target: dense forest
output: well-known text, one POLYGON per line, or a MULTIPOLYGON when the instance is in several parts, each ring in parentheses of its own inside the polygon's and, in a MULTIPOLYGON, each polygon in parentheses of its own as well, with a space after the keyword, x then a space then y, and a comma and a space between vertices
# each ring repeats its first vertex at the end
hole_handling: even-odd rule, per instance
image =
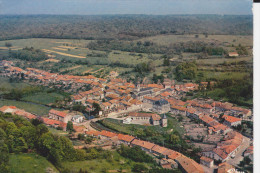
POLYGON ((165 15, 156 16, 158 15, 107 15, 85 16, 80 16, 72 15, 68 16, 64 15, 59 16, 57 15, 34 15, 18 16, 14 15, 10 16, 6 15, 0 15, 0 40, 31 38, 43 38, 86 39, 90 40, 99 39, 104 39, 108 40, 117 39, 131 40, 160 34, 208 34, 251 35, 253 32, 253 17, 249 15, 238 16, 226 15, 165 15))

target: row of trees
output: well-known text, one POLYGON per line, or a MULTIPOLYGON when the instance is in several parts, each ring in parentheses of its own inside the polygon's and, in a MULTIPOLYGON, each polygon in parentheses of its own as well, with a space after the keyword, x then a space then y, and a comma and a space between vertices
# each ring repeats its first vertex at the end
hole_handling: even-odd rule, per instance
MULTIPOLYGON (((210 55, 226 55, 227 51, 223 48, 218 46, 212 46, 211 44, 201 41, 196 41, 180 42, 168 45, 160 45, 155 43, 151 41, 145 41, 144 43, 139 41, 138 42, 132 41, 128 41, 114 40, 110 41, 104 40, 99 40, 97 41, 92 41, 88 44, 88 48, 94 50, 101 50, 106 51, 117 50, 130 52, 143 53, 148 53, 171 54, 184 52, 191 53, 204 53, 205 56, 210 55)), ((165 59, 164 63, 165 65, 169 64, 169 59, 170 58, 164 57, 165 59)))

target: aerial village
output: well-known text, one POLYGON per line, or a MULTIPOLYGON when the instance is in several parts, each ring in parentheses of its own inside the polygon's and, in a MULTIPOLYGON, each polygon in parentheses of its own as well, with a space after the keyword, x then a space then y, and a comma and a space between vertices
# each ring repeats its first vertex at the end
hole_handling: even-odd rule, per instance
MULTIPOLYGON (((66 92, 72 93, 71 100, 68 104, 77 104, 85 106, 87 111, 93 111, 93 104, 99 104, 101 109, 94 118, 89 119, 80 112, 68 110, 51 109, 48 115, 41 118, 46 125, 66 131, 67 122, 71 121, 77 134, 82 134, 93 137, 97 140, 90 145, 102 145, 108 148, 114 146, 118 146, 122 144, 130 146, 138 146, 143 150, 155 157, 163 168, 172 169, 177 168, 186 173, 213 172, 215 169, 218 173, 231 172, 236 172, 235 168, 232 163, 236 164, 244 156, 253 157, 253 149, 252 138, 245 136, 237 131, 236 127, 241 124, 243 120, 252 121, 253 117, 252 110, 239 107, 231 103, 199 98, 185 101, 181 99, 187 92, 191 92, 199 89, 206 89, 208 82, 178 84, 173 80, 165 79, 163 83, 157 84, 130 83, 119 77, 117 72, 113 71, 105 78, 98 78, 92 75, 82 76, 63 75, 32 68, 21 69, 12 62, 4 60, 0 63, 1 72, 0 75, 7 78, 18 77, 31 84, 40 85, 52 88, 58 88, 66 92), (202 149, 200 156, 200 164, 177 151, 155 144, 151 142, 142 140, 134 136, 127 134, 116 133, 108 129, 100 131, 91 125, 94 122, 102 119, 109 118, 120 120, 124 124, 135 124, 147 126, 158 126, 165 128, 169 126, 167 119, 169 115, 174 117, 179 116, 183 117, 182 122, 186 135, 190 137, 189 142, 202 149), (90 90, 86 90, 88 86, 92 86, 90 90)), ((12 105, 6 105, 0 108, 0 112, 15 114, 30 119, 36 119, 38 115, 27 112, 12 105)))

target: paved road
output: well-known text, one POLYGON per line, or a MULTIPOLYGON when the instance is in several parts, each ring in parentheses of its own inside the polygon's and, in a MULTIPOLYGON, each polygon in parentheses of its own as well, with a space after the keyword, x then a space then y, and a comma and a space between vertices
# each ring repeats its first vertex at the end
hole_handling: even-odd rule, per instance
POLYGON ((228 163, 234 166, 238 165, 240 162, 241 161, 243 160, 243 156, 242 155, 245 150, 249 147, 251 142, 249 138, 245 137, 244 136, 243 141, 241 145, 234 158, 233 160, 232 158, 227 161, 228 163))

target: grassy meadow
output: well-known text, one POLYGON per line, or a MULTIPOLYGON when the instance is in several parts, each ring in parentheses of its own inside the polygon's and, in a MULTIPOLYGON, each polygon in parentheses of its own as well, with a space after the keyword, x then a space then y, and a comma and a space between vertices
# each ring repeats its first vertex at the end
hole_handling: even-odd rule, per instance
POLYGON ((49 107, 44 106, 42 105, 29 103, 21 101, 10 100, 0 99, 0 107, 5 106, 5 105, 8 106, 15 106, 20 109, 24 109, 24 110, 29 112, 32 113, 42 116, 44 115, 48 115, 48 113, 51 108, 49 107))
MULTIPOLYGON (((106 172, 116 172, 120 170, 122 170, 127 173, 131 173, 131 169, 136 162, 133 161, 128 159, 121 156, 115 151, 113 152, 112 153, 112 159, 110 158, 98 159, 81 161, 71 162, 66 162, 62 163, 63 166, 66 170, 66 168, 73 172, 78 172, 80 169, 84 171, 84 170, 91 173, 106 172)), ((151 166, 148 164, 144 164, 148 167, 151 166)))
POLYGON ((22 154, 10 154, 10 158, 9 160, 11 171, 11 173, 36 173, 51 172, 52 169, 52 173, 58 173, 57 169, 45 158, 39 155, 34 153, 30 154, 24 153, 20 153, 22 154))
POLYGON ((63 99, 63 96, 57 93, 50 93, 44 92, 41 92, 27 96, 23 97, 22 100, 35 103, 47 105, 53 103, 57 100, 63 99))

